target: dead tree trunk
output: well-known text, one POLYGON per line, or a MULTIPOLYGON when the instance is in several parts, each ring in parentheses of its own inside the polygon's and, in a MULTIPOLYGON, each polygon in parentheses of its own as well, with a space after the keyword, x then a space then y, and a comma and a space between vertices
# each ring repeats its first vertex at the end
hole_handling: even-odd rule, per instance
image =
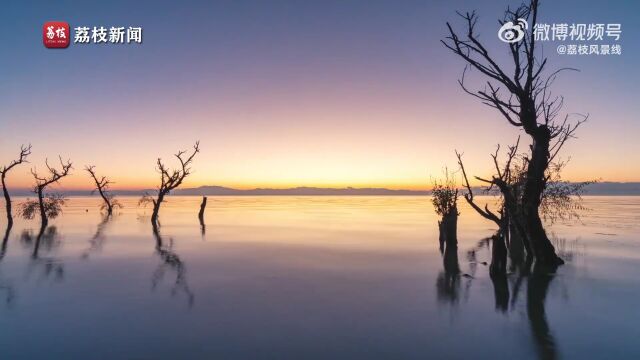
POLYGON ((14 160, 7 166, 2 167, 0 170, 0 177, 3 191, 3 195, 5 200, 5 204, 7 220, 7 227, 10 229, 13 225, 13 218, 11 198, 6 185, 6 175, 12 168, 25 162, 27 162, 26 158, 31 154, 31 145, 26 146, 22 145, 20 153, 18 159, 14 160))
POLYGON ((509 255, 513 263, 522 263, 525 258, 525 245, 524 240, 517 229, 515 224, 510 219, 508 224, 509 238, 508 251, 509 249, 509 255))
POLYGON ((202 201, 200 207, 199 215, 198 216, 201 222, 205 221, 204 220, 204 212, 206 207, 207 201, 207 197, 205 196, 203 196, 202 201))
POLYGON ((445 243, 447 247, 457 247, 457 227, 458 213, 457 208, 454 208, 453 211, 443 215, 441 219, 438 223, 439 229, 439 236, 441 248, 445 243))
POLYGON ((565 262, 557 256, 553 245, 545 232, 542 221, 540 217, 539 209, 545 187, 546 172, 549 164, 550 154, 549 149, 550 145, 551 133, 546 125, 538 125, 532 133, 533 142, 532 147, 531 158, 528 164, 526 180, 524 185, 522 203, 522 210, 525 229, 531 245, 536 261, 551 265, 557 265, 562 264, 565 262))
POLYGON ((2 172, 1 177, 2 186, 3 190, 3 195, 4 195, 6 211, 7 221, 7 227, 10 228, 13 226, 12 207, 10 196, 6 186, 5 173, 6 172, 2 172))
POLYGON ((164 195, 163 193, 159 193, 157 199, 153 199, 153 209, 151 219, 152 224, 155 226, 159 225, 158 224, 158 217, 160 206, 160 205, 164 200, 164 195))
POLYGON ((204 212, 206 207, 207 201, 207 197, 203 195, 202 201, 200 206, 200 210, 198 216, 201 228, 201 233, 204 237, 206 230, 206 226, 204 220, 204 212))
POLYGON ((46 211, 44 201, 45 203, 44 195, 43 193, 44 187, 37 187, 37 194, 39 205, 39 209, 41 221, 41 232, 48 224, 48 217, 46 211))

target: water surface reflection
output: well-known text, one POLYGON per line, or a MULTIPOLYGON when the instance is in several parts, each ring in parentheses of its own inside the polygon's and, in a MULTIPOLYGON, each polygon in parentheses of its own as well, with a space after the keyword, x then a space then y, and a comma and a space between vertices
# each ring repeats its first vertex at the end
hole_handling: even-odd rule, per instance
POLYGON ((186 266, 173 249, 174 239, 170 238, 168 242, 163 239, 158 225, 152 226, 155 240, 155 250, 161 261, 157 268, 154 272, 152 278, 152 288, 155 289, 163 280, 167 271, 175 273, 175 279, 171 291, 171 295, 177 295, 184 296, 189 306, 193 306, 195 297, 193 293, 190 289, 187 280, 186 266))
POLYGON ((124 209, 111 217, 103 217, 97 210, 98 199, 73 197, 63 215, 41 231, 36 221, 17 221, 12 230, 4 232, 0 253, 0 346, 8 359, 63 358, 67 359, 104 358, 290 358, 323 359, 327 358, 408 359, 437 358, 511 358, 526 359, 640 357, 638 326, 628 319, 640 318, 635 301, 640 295, 637 279, 640 260, 637 220, 640 204, 636 198, 587 198, 587 206, 593 209, 584 220, 585 225, 554 225, 555 242, 568 263, 553 274, 537 269, 506 242, 502 249, 490 225, 462 206, 457 246, 439 248, 437 220, 427 197, 275 197, 209 198, 205 233, 198 215, 200 198, 171 198, 161 216, 162 228, 151 228, 146 210, 135 207, 136 199, 122 198, 124 209))

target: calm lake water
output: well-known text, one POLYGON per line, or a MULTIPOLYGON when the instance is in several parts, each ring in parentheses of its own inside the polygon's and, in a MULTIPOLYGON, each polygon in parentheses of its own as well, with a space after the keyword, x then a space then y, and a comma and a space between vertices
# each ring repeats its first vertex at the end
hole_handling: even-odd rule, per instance
MULTIPOLYGON (((485 240, 496 228, 463 205, 461 209, 458 254, 445 265, 438 248, 437 220, 428 197, 209 197, 204 233, 197 219, 199 197, 171 197, 161 211, 160 239, 154 236, 149 220, 150 209, 137 208, 137 198, 120 198, 125 208, 107 222, 100 217, 98 198, 71 198, 61 217, 53 221, 36 249, 37 220, 18 220, 5 244, 0 265, 0 355, 3 359, 466 359, 502 358, 639 359, 640 351, 640 197, 587 197, 582 222, 552 225, 549 230, 566 263, 554 274, 527 275, 512 270, 504 282, 489 277, 490 243, 485 240), (459 266, 460 274, 451 271, 451 266, 459 266)), ((0 231, 4 232, 6 221, 2 212, 0 231)))

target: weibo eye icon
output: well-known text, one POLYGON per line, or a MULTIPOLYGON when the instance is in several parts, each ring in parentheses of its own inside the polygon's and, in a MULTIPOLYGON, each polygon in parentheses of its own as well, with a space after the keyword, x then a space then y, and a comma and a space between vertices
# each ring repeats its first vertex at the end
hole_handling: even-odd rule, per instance
POLYGON ((501 26, 498 32, 498 38, 502 41, 508 43, 514 43, 522 40, 525 34, 525 30, 528 29, 528 24, 526 20, 520 17, 515 24, 510 21, 501 26))

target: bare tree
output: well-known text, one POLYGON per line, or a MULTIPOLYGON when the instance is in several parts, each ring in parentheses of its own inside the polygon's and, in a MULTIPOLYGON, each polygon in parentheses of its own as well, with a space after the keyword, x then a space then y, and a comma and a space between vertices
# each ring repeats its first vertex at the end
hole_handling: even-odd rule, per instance
POLYGON ((514 159, 517 157, 520 138, 519 136, 515 145, 508 147, 506 158, 502 166, 498 159, 500 152, 500 145, 497 146, 496 150, 491 156, 495 171, 494 175, 489 179, 475 176, 475 179, 486 184, 484 191, 486 193, 490 193, 496 188, 502 199, 499 203, 498 210, 491 211, 486 203, 483 208, 476 203, 462 159, 462 154, 456 151, 456 155, 458 159, 458 163, 462 172, 462 176, 467 192, 463 195, 468 204, 482 216, 487 219, 497 224, 503 235, 508 235, 509 231, 508 226, 512 225, 516 227, 518 231, 524 233, 520 217, 518 215, 518 194, 517 189, 521 183, 522 176, 522 172, 514 171, 514 159))
POLYGON ((497 210, 492 211, 486 203, 483 208, 474 201, 473 189, 470 185, 462 159, 462 155, 456 151, 459 165, 463 175, 464 186, 468 189, 464 196, 470 206, 483 217, 494 222, 499 230, 490 238, 493 244, 492 249, 492 262, 490 268, 491 276, 500 279, 506 274, 506 263, 507 247, 509 247, 512 260, 519 260, 524 257, 525 247, 528 254, 532 255, 531 247, 525 234, 519 204, 523 175, 522 167, 513 164, 518 156, 518 149, 520 141, 520 136, 513 146, 509 146, 506 155, 506 161, 501 165, 498 159, 500 154, 500 145, 496 146, 496 150, 492 155, 495 172, 490 179, 474 176, 477 180, 485 184, 484 193, 492 194, 497 187, 500 198, 497 210))
POLYGON ((120 203, 116 200, 114 195, 110 192, 109 187, 112 183, 107 177, 103 176, 99 178, 98 177, 95 172, 95 166, 85 166, 85 170, 89 173, 91 177, 94 181, 96 188, 92 192, 97 191, 103 200, 103 204, 100 209, 106 210, 107 216, 112 215, 113 209, 119 207, 121 207, 120 203))
POLYGON ((546 184, 546 171, 567 140, 572 138, 578 127, 586 120, 587 116, 583 116, 577 121, 569 121, 568 115, 561 121, 555 120, 563 105, 563 97, 553 97, 549 89, 559 72, 572 69, 564 68, 553 72, 547 76, 542 76, 548 59, 536 55, 536 42, 533 31, 537 22, 538 8, 538 0, 532 0, 527 4, 523 4, 515 10, 506 9, 504 18, 498 22, 502 25, 509 23, 516 24, 523 19, 528 20, 528 29, 522 29, 523 35, 521 40, 508 43, 513 70, 510 74, 490 55, 486 47, 479 41, 475 28, 477 17, 476 12, 458 13, 465 21, 466 29, 461 36, 447 23, 449 34, 442 43, 455 54, 462 58, 467 64, 459 83, 465 92, 477 98, 484 104, 496 109, 511 125, 522 129, 531 139, 530 152, 526 158, 526 173, 522 190, 521 210, 523 227, 537 261, 551 265, 558 265, 564 263, 556 254, 553 246, 545 232, 539 212, 542 197, 546 184), (485 86, 478 90, 470 90, 465 83, 465 73, 470 68, 478 71, 487 78, 485 86))
POLYGON ((151 221, 154 226, 158 226, 158 214, 162 203, 166 195, 181 185, 183 181, 191 172, 190 166, 196 154, 200 151, 199 146, 199 141, 196 141, 192 153, 186 157, 187 151, 180 151, 174 156, 179 160, 181 167, 178 169, 169 170, 159 157, 157 161, 157 169, 161 176, 161 183, 157 190, 157 196, 154 200, 146 193, 140 201, 141 204, 150 201, 153 205, 153 210, 151 218, 151 221))
POLYGON ((457 207, 458 194, 458 190, 452 173, 445 169, 445 180, 439 181, 434 179, 432 191, 432 203, 437 214, 441 216, 441 220, 438 222, 440 247, 442 252, 446 241, 447 246, 457 247, 457 221, 459 214, 457 207))
POLYGON ((58 215, 65 200, 62 196, 51 194, 45 194, 45 189, 50 185, 57 182, 61 179, 69 174, 73 164, 68 159, 65 163, 60 156, 59 158, 61 169, 57 169, 49 165, 47 159, 45 163, 49 174, 45 177, 38 174, 35 168, 30 170, 36 182, 34 192, 37 196, 37 201, 27 201, 22 206, 22 216, 26 218, 33 218, 36 211, 39 211, 42 230, 47 226, 49 217, 53 218, 58 215))
MULTIPOLYGON (((486 203, 483 207, 476 202, 462 159, 462 154, 456 152, 463 179, 463 184, 466 188, 465 198, 469 204, 473 208, 482 216, 498 225, 499 229, 495 243, 502 248, 501 241, 510 248, 509 252, 513 261, 522 262, 516 258, 523 257, 525 249, 529 256, 533 256, 532 244, 527 236, 522 214, 523 185, 525 185, 527 160, 526 155, 518 153, 519 137, 516 144, 508 147, 505 160, 501 163, 498 159, 500 151, 500 145, 491 156, 495 167, 495 173, 489 178, 475 177, 475 179, 485 184, 483 191, 486 194, 497 194, 501 197, 498 202, 497 209, 492 211, 486 203)), ((576 183, 567 182, 562 180, 561 172, 568 162, 556 160, 549 165, 545 174, 546 187, 542 195, 540 211, 545 220, 552 222, 559 220, 579 219, 581 210, 586 210, 582 204, 581 195, 587 186, 596 180, 576 183)))
POLYGON ((16 160, 12 160, 10 164, 2 167, 0 170, 0 177, 2 185, 4 198, 5 200, 6 214, 8 222, 7 226, 9 229, 13 226, 12 205, 10 197, 6 184, 6 176, 9 171, 16 166, 21 164, 27 162, 27 158, 31 153, 31 145, 23 146, 22 144, 19 156, 16 160))

